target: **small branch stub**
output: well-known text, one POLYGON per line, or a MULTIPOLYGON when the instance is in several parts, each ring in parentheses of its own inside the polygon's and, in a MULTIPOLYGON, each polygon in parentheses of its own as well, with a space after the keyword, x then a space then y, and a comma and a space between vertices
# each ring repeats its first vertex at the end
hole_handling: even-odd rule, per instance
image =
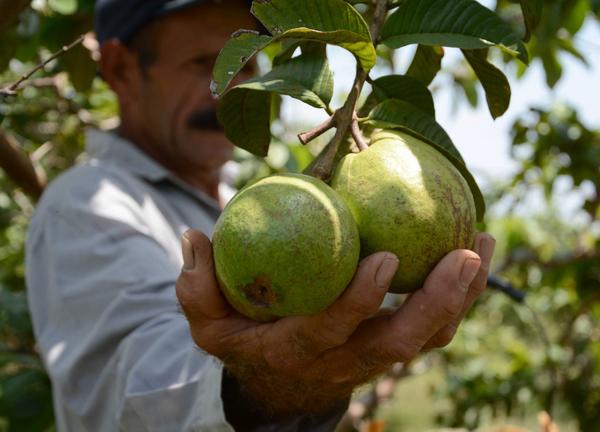
POLYGON ((324 122, 312 130, 304 133, 299 134, 298 137, 302 144, 305 145, 322 135, 322 134, 335 127, 336 123, 335 114, 333 114, 324 122))

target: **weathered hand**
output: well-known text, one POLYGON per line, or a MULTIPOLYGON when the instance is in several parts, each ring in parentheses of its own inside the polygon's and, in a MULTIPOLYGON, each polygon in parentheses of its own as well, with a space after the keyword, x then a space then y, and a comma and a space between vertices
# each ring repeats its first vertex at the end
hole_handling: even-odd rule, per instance
POLYGON ((182 239, 185 265, 177 282, 177 295, 189 322, 192 336, 197 345, 210 354, 220 358, 253 399, 271 412, 281 414, 323 410, 348 397, 356 386, 383 372, 395 362, 408 362, 423 351, 448 345, 463 317, 486 286, 488 268, 496 241, 488 234, 477 234, 474 251, 456 250, 444 257, 429 276, 422 289, 412 293, 396 311, 379 309, 398 264, 396 256, 381 251, 362 260, 353 280, 338 300, 323 312, 312 316, 287 317, 271 323, 258 323, 243 316, 231 308, 221 293, 215 277, 211 243, 204 234, 189 230, 182 239))

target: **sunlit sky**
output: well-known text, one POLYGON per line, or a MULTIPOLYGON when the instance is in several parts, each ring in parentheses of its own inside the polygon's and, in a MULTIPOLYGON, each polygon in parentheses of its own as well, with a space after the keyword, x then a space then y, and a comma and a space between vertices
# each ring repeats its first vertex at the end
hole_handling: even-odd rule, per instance
MULTIPOLYGON (((589 61, 589 67, 567 54, 562 55, 564 71, 562 80, 551 90, 546 86, 544 72, 539 60, 533 61, 522 80, 517 80, 511 72, 502 65, 496 64, 505 70, 511 83, 513 94, 510 107, 506 114, 495 121, 490 116, 481 87, 480 102, 478 109, 472 109, 463 97, 458 104, 453 103, 456 93, 440 74, 431 86, 438 89, 434 95, 438 121, 446 130, 462 154, 467 164, 478 180, 484 183, 490 179, 507 178, 516 167, 510 156, 510 128, 517 118, 526 114, 530 106, 549 107, 560 102, 577 108, 583 122, 589 127, 600 127, 600 27, 595 21, 589 20, 577 36, 576 45, 589 61)), ((329 47, 329 56, 335 79, 334 105, 342 100, 342 95, 347 94, 354 78, 355 62, 350 54, 338 48, 329 47)), ((300 102, 286 99, 283 108, 283 116, 292 127, 316 125, 326 117, 322 111, 310 108, 300 102)), ((397 51, 397 73, 403 73, 411 60, 414 47, 397 51)), ((451 65, 460 55, 460 50, 447 48, 443 65, 451 65)))

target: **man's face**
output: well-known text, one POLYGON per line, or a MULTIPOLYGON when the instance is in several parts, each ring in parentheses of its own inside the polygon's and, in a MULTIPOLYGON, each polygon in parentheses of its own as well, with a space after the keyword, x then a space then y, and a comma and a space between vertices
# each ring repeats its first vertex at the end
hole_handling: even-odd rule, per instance
POLYGON ((159 28, 157 58, 147 69, 140 85, 139 101, 134 108, 138 126, 144 129, 144 136, 159 161, 175 171, 188 173, 192 170, 214 170, 231 158, 233 147, 221 130, 215 128, 208 119, 214 117, 217 101, 210 95, 210 85, 213 67, 220 50, 234 31, 243 28, 253 28, 257 25, 250 16, 245 0, 229 0, 225 3, 216 4, 211 2, 188 8, 162 19, 159 28))

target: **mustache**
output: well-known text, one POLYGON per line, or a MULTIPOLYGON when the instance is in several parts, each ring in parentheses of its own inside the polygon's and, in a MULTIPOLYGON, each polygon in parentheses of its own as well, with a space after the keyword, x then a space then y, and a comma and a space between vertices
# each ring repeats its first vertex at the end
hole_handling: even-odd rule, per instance
POLYGON ((187 123, 189 127, 201 130, 205 130, 222 131, 223 129, 218 120, 216 108, 211 107, 195 113, 190 116, 187 123))

